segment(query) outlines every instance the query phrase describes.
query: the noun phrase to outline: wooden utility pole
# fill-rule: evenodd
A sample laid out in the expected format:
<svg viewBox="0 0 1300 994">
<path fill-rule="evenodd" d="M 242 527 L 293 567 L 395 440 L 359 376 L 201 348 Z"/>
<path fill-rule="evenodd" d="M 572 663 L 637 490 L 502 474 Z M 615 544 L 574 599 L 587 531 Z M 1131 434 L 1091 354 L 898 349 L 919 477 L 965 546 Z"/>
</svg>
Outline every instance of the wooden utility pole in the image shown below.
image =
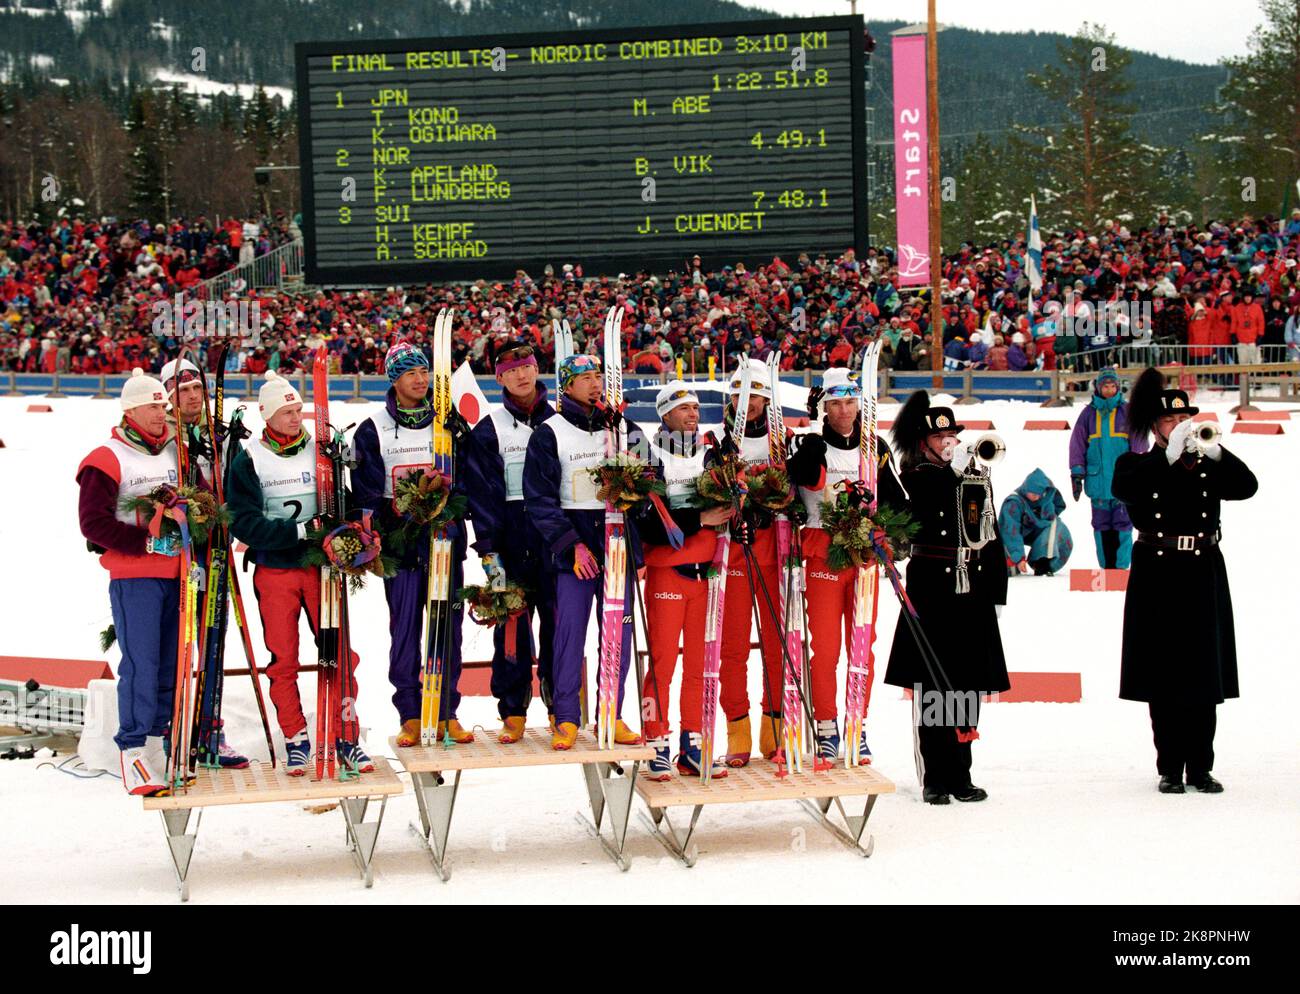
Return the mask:
<svg viewBox="0 0 1300 994">
<path fill-rule="evenodd" d="M 940 283 L 942 273 L 941 236 L 938 78 L 936 0 L 928 0 L 928 14 L 926 60 L 927 88 L 927 120 L 929 159 L 929 242 L 931 289 L 931 367 L 934 372 L 932 387 L 941 390 L 943 383 L 940 372 L 943 364 L 943 312 L 941 300 Z"/>
</svg>

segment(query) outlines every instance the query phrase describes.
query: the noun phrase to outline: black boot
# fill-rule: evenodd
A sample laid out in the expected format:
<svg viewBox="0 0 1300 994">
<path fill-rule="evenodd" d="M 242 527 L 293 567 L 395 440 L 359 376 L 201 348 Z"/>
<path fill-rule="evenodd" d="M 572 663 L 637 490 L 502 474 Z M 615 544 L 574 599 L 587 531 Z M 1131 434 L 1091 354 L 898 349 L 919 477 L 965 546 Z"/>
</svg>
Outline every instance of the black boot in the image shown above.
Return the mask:
<svg viewBox="0 0 1300 994">
<path fill-rule="evenodd" d="M 952 796 L 957 800 L 961 802 L 978 802 L 987 799 L 988 793 L 982 788 L 972 785 L 966 787 L 952 792 Z"/>
<path fill-rule="evenodd" d="M 940 790 L 927 787 L 923 789 L 923 798 L 926 804 L 942 805 L 946 805 L 950 803 L 950 799 L 949 794 Z"/>
<path fill-rule="evenodd" d="M 1178 779 L 1167 776 L 1162 776 L 1158 786 L 1159 792 L 1165 794 L 1181 794 L 1185 793 L 1185 788 L 1180 778 Z"/>
<path fill-rule="evenodd" d="M 1222 793 L 1224 789 L 1223 785 L 1214 778 L 1208 773 L 1195 776 L 1189 776 L 1187 780 L 1187 786 L 1201 793 Z"/>
<path fill-rule="evenodd" d="M 1051 569 L 1051 560 L 1047 558 L 1040 558 L 1030 562 L 1033 572 L 1035 576 L 1050 576 L 1054 575 Z"/>
</svg>

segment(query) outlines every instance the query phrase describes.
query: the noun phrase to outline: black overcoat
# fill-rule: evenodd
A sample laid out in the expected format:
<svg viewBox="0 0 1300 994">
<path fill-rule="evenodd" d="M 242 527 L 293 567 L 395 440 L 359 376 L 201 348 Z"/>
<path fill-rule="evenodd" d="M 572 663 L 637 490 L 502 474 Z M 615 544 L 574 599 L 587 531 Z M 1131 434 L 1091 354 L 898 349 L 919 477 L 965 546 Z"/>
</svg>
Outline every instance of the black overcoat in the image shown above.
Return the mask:
<svg viewBox="0 0 1300 994">
<path fill-rule="evenodd" d="M 1165 549 L 1138 541 L 1134 545 L 1125 603 L 1119 697 L 1137 701 L 1221 702 L 1239 694 L 1232 604 L 1221 545 L 1186 551 Z M 1124 453 L 1117 459 L 1112 486 L 1114 496 L 1124 503 L 1137 531 L 1202 539 L 1220 531 L 1220 501 L 1248 499 L 1258 488 L 1256 477 L 1242 461 L 1224 448 L 1220 460 L 1186 456 L 1170 466 L 1164 448 L 1156 447 L 1146 454 Z"/>
<path fill-rule="evenodd" d="M 968 566 L 970 592 L 956 594 L 957 548 L 959 544 L 959 475 L 948 465 L 923 463 L 900 474 L 908 496 L 907 508 L 921 527 L 913 539 L 914 547 L 953 549 L 951 557 L 934 558 L 919 551 L 908 560 L 905 580 L 906 590 L 919 615 L 920 624 L 955 691 L 1007 691 L 1010 686 L 995 607 L 1006 603 L 1007 573 L 1000 538 L 996 537 L 970 555 Z M 949 689 L 933 681 L 907 622 L 900 614 L 884 679 L 887 684 L 909 688 L 919 683 L 924 689 Z"/>
</svg>

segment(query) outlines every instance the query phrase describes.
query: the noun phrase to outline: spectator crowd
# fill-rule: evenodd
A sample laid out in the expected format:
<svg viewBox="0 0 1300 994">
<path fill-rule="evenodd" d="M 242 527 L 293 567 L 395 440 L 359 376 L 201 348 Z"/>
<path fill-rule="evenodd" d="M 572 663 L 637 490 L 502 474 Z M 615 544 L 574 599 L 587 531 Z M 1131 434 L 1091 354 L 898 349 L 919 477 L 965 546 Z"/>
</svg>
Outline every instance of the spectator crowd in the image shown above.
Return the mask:
<svg viewBox="0 0 1300 994">
<path fill-rule="evenodd" d="M 230 351 L 228 369 L 253 373 L 300 369 L 324 342 L 339 373 L 379 374 L 389 346 L 405 339 L 427 349 L 435 312 L 445 306 L 457 310 L 455 358 L 486 374 L 500 349 L 523 340 L 535 345 L 549 368 L 553 319 L 568 319 L 579 347 L 595 352 L 608 307 L 623 307 L 624 354 L 630 371 L 654 374 L 681 362 L 686 375 L 705 375 L 711 363 L 730 370 L 744 354 L 759 359 L 780 347 L 785 369 L 801 370 L 846 365 L 868 340 L 883 335 L 882 365 L 899 370 L 931 368 L 929 292 L 899 288 L 893 253 L 873 246 L 865 255 L 777 257 L 752 269 L 742 262 L 706 268 L 698 256 L 663 271 L 589 275 L 572 262 L 508 280 L 367 290 L 240 291 L 240 298 L 258 306 L 261 335 Z M 1107 221 L 1097 230 L 1064 232 L 1043 242 L 1041 285 L 1031 292 L 1024 237 L 981 247 L 966 243 L 942 260 L 943 364 L 947 369 L 1094 369 L 1115 360 L 1117 347 L 1185 346 L 1189 362 L 1300 360 L 1300 213 L 1288 217 L 1178 226 L 1164 216 L 1145 228 Z M 139 365 L 156 372 L 173 352 L 178 339 L 155 331 L 159 303 L 299 236 L 297 219 L 278 215 L 212 223 L 203 217 L 158 224 L 63 219 L 51 226 L 0 222 L 0 353 L 5 371 L 115 374 Z"/>
</svg>

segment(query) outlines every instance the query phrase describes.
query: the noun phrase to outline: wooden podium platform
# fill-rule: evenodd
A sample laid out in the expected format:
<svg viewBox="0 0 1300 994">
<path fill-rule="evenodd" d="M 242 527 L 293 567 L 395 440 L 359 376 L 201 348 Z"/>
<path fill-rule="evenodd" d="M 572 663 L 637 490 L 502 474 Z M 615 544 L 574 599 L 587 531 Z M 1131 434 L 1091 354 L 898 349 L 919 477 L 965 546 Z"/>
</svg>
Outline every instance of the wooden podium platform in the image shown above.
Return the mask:
<svg viewBox="0 0 1300 994">
<path fill-rule="evenodd" d="M 292 778 L 284 772 L 282 765 L 274 768 L 268 763 L 254 762 L 244 769 L 199 769 L 195 780 L 186 792 L 142 799 L 145 811 L 160 811 L 173 862 L 181 901 L 188 900 L 188 870 L 204 807 L 294 801 L 338 801 L 345 821 L 348 844 L 367 888 L 373 885 L 371 862 L 388 797 L 402 793 L 405 789 L 386 760 L 376 757 L 374 771 L 349 780 L 313 780 L 310 775 Z M 371 799 L 380 799 L 379 815 L 373 823 L 364 821 Z M 192 832 L 186 831 L 194 810 L 200 811 Z"/>
<path fill-rule="evenodd" d="M 775 765 L 756 757 L 749 766 L 730 769 L 727 776 L 703 785 L 698 778 L 675 776 L 671 781 L 659 782 L 639 778 L 635 787 L 650 811 L 651 818 L 644 820 L 657 839 L 688 867 L 693 866 L 699 854 L 692 840 L 703 806 L 711 804 L 746 803 L 795 799 L 840 841 L 863 857 L 871 856 L 874 840 L 868 834 L 863 842 L 863 832 L 879 794 L 895 792 L 895 784 L 869 765 L 846 769 L 841 762 L 826 771 L 811 771 L 812 757 L 805 757 L 806 771 L 777 777 Z M 684 834 L 672 826 L 667 809 L 682 806 L 694 808 Z M 845 797 L 866 797 L 862 815 L 851 815 L 844 808 Z M 833 805 L 845 825 L 837 825 L 828 818 Z"/>
<path fill-rule="evenodd" d="M 573 750 L 555 752 L 550 745 L 551 734 L 548 728 L 528 728 L 519 742 L 503 746 L 495 733 L 476 734 L 475 741 L 464 745 L 398 748 L 395 739 L 389 740 L 398 762 L 410 773 L 422 824 L 411 823 L 411 828 L 422 841 L 440 878 L 445 882 L 451 877 L 446 855 L 450 823 L 463 771 L 577 764 L 582 769 L 592 811 L 591 820 L 580 813 L 576 817 L 591 832 L 622 871 L 630 866 L 623 853 L 633 788 L 641 762 L 653 758 L 653 749 L 646 745 L 622 747 L 611 750 L 598 749 L 594 734 L 587 728 L 581 730 Z M 606 838 L 600 826 L 608 809 L 611 840 Z M 453 783 L 447 784 L 441 774 L 455 772 Z"/>
</svg>

